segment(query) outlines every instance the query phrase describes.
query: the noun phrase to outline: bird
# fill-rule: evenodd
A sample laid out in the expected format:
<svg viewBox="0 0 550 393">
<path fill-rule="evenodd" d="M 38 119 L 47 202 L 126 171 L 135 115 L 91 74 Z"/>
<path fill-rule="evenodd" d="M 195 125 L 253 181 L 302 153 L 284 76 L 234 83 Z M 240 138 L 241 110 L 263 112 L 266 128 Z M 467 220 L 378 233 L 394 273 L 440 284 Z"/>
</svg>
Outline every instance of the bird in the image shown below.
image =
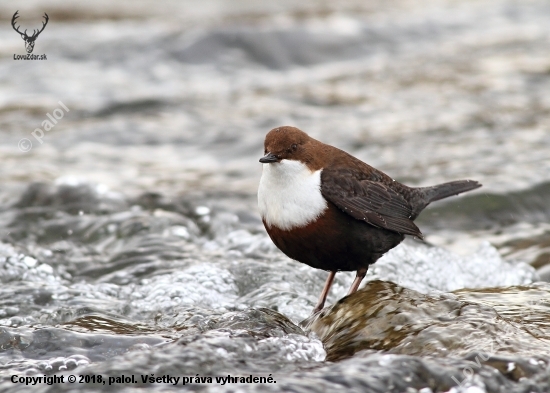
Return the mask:
<svg viewBox="0 0 550 393">
<path fill-rule="evenodd" d="M 423 240 L 423 235 L 414 222 L 422 210 L 432 202 L 481 187 L 479 182 L 471 180 L 459 180 L 428 187 L 409 187 L 395 180 L 381 171 L 342 150 L 314 139 L 296 127 L 282 126 L 273 129 L 267 133 L 264 143 L 264 156 L 259 159 L 263 166 L 258 191 L 258 207 L 264 227 L 274 244 L 291 259 L 329 272 L 318 301 L 313 310 L 313 314 L 322 310 L 336 273 L 340 271 L 355 271 L 356 275 L 347 295 L 357 291 L 370 266 L 391 249 L 403 241 L 406 234 Z"/>
</svg>

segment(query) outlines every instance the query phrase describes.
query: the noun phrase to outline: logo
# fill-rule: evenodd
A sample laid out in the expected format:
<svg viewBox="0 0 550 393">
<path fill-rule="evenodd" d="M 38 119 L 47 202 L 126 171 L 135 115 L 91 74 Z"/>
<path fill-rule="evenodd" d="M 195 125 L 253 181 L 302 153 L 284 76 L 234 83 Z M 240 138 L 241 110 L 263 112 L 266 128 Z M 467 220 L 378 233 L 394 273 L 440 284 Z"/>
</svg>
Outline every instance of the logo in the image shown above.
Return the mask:
<svg viewBox="0 0 550 393">
<path fill-rule="evenodd" d="M 44 12 L 44 20 L 46 21 L 42 22 L 42 28 L 37 30 L 33 29 L 33 33 L 31 36 L 27 35 L 27 29 L 23 32 L 21 32 L 16 24 L 17 23 L 16 19 L 19 18 L 18 11 L 16 11 L 12 18 L 11 24 L 14 30 L 22 37 L 25 42 L 25 47 L 28 54 L 27 56 L 18 56 L 17 60 L 18 58 L 32 59 L 46 59 L 46 55 L 37 56 L 32 54 L 36 40 L 40 34 L 44 29 L 48 23 L 49 19 L 48 15 Z M 15 60 L 17 55 L 14 55 Z"/>
</svg>

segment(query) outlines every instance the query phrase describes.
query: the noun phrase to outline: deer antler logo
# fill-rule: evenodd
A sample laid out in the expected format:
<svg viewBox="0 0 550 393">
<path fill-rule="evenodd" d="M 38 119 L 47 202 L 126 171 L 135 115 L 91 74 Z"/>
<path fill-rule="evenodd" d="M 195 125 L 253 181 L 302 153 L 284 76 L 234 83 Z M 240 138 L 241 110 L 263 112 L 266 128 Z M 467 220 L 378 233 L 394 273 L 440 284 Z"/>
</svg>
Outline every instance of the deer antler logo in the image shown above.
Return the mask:
<svg viewBox="0 0 550 393">
<path fill-rule="evenodd" d="M 43 31 L 47 24 L 49 20 L 48 16 L 45 12 L 45 22 L 42 22 L 43 24 L 42 28 L 38 30 L 33 30 L 32 36 L 29 36 L 26 34 L 27 30 L 25 32 L 21 32 L 16 25 L 16 19 L 19 18 L 18 11 L 13 15 L 11 23 L 14 30 L 19 33 L 25 42 L 25 47 L 28 54 L 32 53 L 34 48 L 35 42 L 39 34 Z"/>
</svg>

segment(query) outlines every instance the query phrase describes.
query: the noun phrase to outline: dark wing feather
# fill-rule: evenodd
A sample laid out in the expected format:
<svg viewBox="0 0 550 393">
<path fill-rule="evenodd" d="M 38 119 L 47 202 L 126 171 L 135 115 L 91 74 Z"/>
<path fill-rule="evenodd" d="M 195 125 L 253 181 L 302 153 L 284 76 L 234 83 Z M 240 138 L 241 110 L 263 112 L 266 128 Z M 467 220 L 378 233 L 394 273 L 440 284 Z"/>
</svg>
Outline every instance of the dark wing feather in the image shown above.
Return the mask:
<svg viewBox="0 0 550 393">
<path fill-rule="evenodd" d="M 362 178 L 362 174 L 350 169 L 324 169 L 321 175 L 321 191 L 324 197 L 346 213 L 355 218 L 366 222 L 374 226 L 405 234 L 416 236 L 422 238 L 422 234 L 419 229 L 410 218 L 413 213 L 412 208 L 402 195 L 380 182 Z"/>
</svg>

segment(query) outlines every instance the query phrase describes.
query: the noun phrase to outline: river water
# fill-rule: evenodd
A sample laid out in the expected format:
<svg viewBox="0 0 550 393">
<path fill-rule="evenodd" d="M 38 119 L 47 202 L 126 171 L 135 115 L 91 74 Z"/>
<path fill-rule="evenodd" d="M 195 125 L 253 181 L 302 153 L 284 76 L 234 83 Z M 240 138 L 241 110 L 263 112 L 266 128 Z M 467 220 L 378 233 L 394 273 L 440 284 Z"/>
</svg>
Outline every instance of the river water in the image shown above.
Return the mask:
<svg viewBox="0 0 550 393">
<path fill-rule="evenodd" d="M 191 390 L 209 392 L 456 392 L 550 392 L 550 91 L 550 3 L 543 1 L 357 1 L 330 2 L 180 1 L 4 1 L 0 9 L 0 392 Z M 278 125 L 295 125 L 324 142 L 340 147 L 410 186 L 424 186 L 467 177 L 482 182 L 484 188 L 430 206 L 417 221 L 426 240 L 408 239 L 372 266 L 363 289 L 351 297 L 343 299 L 354 273 L 338 273 L 324 312 L 309 316 L 327 274 L 287 259 L 268 239 L 257 212 L 256 195 L 265 133 Z M 44 11 L 50 16 L 48 24 L 35 42 L 34 54 L 47 56 L 47 61 L 13 60 L 25 52 L 24 42 L 9 24 L 16 10 L 23 29 L 39 28 Z M 24 378 L 40 376 L 64 378 L 51 385 Z"/>
</svg>

